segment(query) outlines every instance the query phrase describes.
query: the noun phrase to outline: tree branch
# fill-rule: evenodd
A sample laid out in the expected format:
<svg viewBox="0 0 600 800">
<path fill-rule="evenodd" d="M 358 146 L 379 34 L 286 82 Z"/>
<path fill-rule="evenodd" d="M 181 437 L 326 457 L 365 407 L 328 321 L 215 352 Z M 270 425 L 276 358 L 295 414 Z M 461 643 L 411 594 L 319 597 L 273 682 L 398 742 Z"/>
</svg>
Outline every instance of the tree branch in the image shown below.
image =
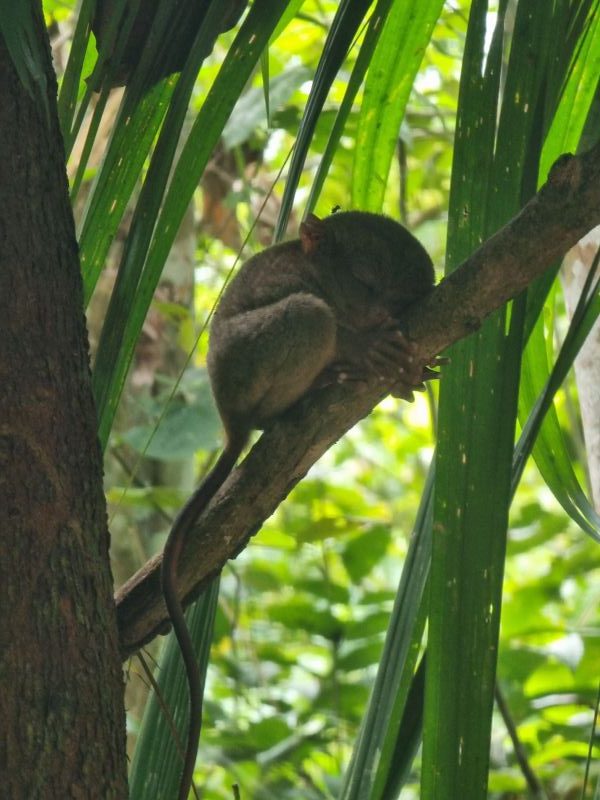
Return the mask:
<svg viewBox="0 0 600 800">
<path fill-rule="evenodd" d="M 402 321 L 404 330 L 417 342 L 419 356 L 426 360 L 477 329 L 486 316 L 516 295 L 566 253 L 588 231 L 600 222 L 600 144 L 582 156 L 562 156 L 552 168 L 547 182 L 515 218 L 493 236 L 428 296 L 410 309 Z M 389 389 L 378 383 L 360 392 L 346 386 L 333 386 L 301 402 L 267 430 L 219 491 L 194 529 L 192 541 L 187 542 L 181 560 L 180 586 L 187 603 L 196 596 L 230 559 L 235 557 L 320 456 L 383 398 Z M 160 589 L 160 555 L 155 556 L 116 593 L 122 656 L 127 657 L 167 627 L 167 617 Z"/>
</svg>

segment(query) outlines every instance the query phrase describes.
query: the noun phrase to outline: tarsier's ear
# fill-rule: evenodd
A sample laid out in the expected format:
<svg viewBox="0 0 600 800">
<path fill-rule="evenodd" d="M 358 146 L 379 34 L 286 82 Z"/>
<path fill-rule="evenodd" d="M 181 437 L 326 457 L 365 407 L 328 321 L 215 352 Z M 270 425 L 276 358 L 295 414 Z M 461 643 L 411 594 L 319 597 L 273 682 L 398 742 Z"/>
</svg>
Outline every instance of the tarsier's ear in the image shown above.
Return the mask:
<svg viewBox="0 0 600 800">
<path fill-rule="evenodd" d="M 322 220 L 315 215 L 311 213 L 306 218 L 300 225 L 299 231 L 301 246 L 303 253 L 308 256 L 313 255 L 316 251 L 324 231 L 324 225 Z"/>
</svg>

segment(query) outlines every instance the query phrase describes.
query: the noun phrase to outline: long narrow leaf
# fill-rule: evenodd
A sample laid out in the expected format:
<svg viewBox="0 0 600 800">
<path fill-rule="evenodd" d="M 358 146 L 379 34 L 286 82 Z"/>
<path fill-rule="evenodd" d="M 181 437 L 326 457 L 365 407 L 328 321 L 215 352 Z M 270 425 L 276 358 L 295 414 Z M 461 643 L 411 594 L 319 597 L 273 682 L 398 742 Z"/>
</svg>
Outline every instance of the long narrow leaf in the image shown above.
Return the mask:
<svg viewBox="0 0 600 800">
<path fill-rule="evenodd" d="M 47 82 L 45 70 L 45 57 L 40 48 L 40 42 L 35 33 L 36 23 L 34 19 L 34 14 L 41 14 L 41 8 L 36 7 L 34 3 L 23 2 L 15 4 L 9 0 L 0 0 L 0 34 L 3 38 L 16 71 L 22 84 L 31 97 L 41 103 L 45 110 L 48 118 L 50 114 L 47 95 Z"/>
<path fill-rule="evenodd" d="M 66 153 L 69 154 L 72 146 L 72 134 L 73 122 L 86 52 L 88 48 L 90 27 L 94 4 L 93 0 L 83 0 L 79 12 L 67 63 L 60 88 L 58 100 L 58 112 Z"/>
<path fill-rule="evenodd" d="M 567 79 L 543 149 L 539 180 L 544 181 L 551 164 L 564 152 L 576 150 L 597 89 L 600 64 L 600 3 L 595 0 L 587 17 L 577 16 L 580 29 L 570 32 L 574 38 L 578 32 L 582 40 L 573 44 L 577 49 L 577 59 L 569 70 Z M 535 461 L 544 479 L 565 510 L 581 528 L 594 537 L 598 534 L 598 515 L 580 485 L 571 463 L 571 459 L 555 409 L 551 407 L 545 415 L 533 451 Z M 538 429 L 540 412 L 550 381 L 550 367 L 547 356 L 547 347 L 543 320 L 539 319 L 532 329 L 524 355 L 519 406 L 520 421 L 531 433 L 533 426 Z M 529 307 L 536 307 L 530 318 L 536 317 L 547 288 L 547 279 L 543 277 L 542 282 L 537 282 L 528 299 Z"/>
<path fill-rule="evenodd" d="M 84 283 L 84 300 L 88 304 L 127 206 L 153 141 L 164 117 L 173 88 L 170 83 L 163 83 L 153 88 L 143 97 L 138 106 L 133 109 L 124 104 L 121 109 L 100 171 L 91 192 L 83 220 L 80 236 L 80 254 Z"/>
<path fill-rule="evenodd" d="M 486 797 L 494 687 L 506 535 L 510 497 L 510 471 L 514 437 L 524 309 L 522 300 L 508 317 L 504 308 L 487 320 L 479 333 L 453 348 L 452 363 L 441 386 L 433 551 L 422 779 L 422 797 L 473 800 Z M 519 3 L 497 132 L 494 113 L 501 86 L 499 79 L 505 3 L 500 8 L 490 51 L 484 42 L 488 3 L 476 2 L 472 5 L 461 83 L 458 127 L 452 183 L 448 251 L 451 268 L 477 243 L 492 233 L 518 209 L 524 197 L 534 191 L 541 141 L 540 128 L 543 81 L 548 20 Z M 532 44 L 530 29 L 538 24 L 539 35 Z M 531 68 L 532 50 L 536 69 Z"/>
<path fill-rule="evenodd" d="M 185 746 L 189 715 L 189 690 L 178 644 L 172 632 L 168 638 L 156 671 L 156 681 L 160 698 L 154 690 L 146 705 L 130 771 L 130 800 L 146 800 L 150 798 L 170 798 L 176 796 L 179 777 L 181 770 L 181 745 Z M 201 678 L 205 679 L 213 633 L 219 590 L 219 580 L 216 579 L 186 613 L 186 619 L 196 650 Z M 174 735 L 179 739 L 179 748 Z M 171 721 L 176 728 L 173 732 Z"/>
<path fill-rule="evenodd" d="M 600 542 L 600 516 L 589 502 L 580 486 L 570 460 L 565 456 L 567 449 L 553 404 L 553 398 L 565 379 L 581 346 L 600 314 L 600 303 L 596 274 L 598 255 L 585 283 L 588 289 L 583 293 L 553 369 L 549 374 L 546 352 L 537 349 L 536 359 L 530 358 L 527 370 L 523 371 L 520 400 L 523 407 L 530 407 L 531 411 L 524 425 L 522 434 L 516 449 L 514 463 L 515 471 L 514 480 L 518 480 L 522 472 L 526 458 L 532 449 L 537 464 L 545 479 L 553 489 L 555 495 L 563 507 L 575 522 L 595 540 Z M 543 345 L 543 334 L 541 330 L 533 342 L 529 343 L 528 348 L 531 355 L 534 344 Z M 542 328 L 542 319 L 538 325 Z"/>
<path fill-rule="evenodd" d="M 369 69 L 362 102 L 356 139 L 353 179 L 352 203 L 354 207 L 377 211 L 381 210 L 392 159 L 397 147 L 400 125 L 414 80 L 435 23 L 444 5 L 443 0 L 413 0 L 413 2 L 394 3 L 386 22 Z"/>
<path fill-rule="evenodd" d="M 431 540 L 433 469 L 430 469 L 409 549 L 404 566 L 375 683 L 370 697 L 369 704 L 339 796 L 341 800 L 355 800 L 382 797 L 391 775 L 405 770 L 394 756 L 414 672 L 427 612 L 426 589 L 430 563 Z"/>
<path fill-rule="evenodd" d="M 363 81 L 370 64 L 386 18 L 392 5 L 393 0 L 379 0 L 377 5 L 369 21 L 369 25 L 349 80 L 325 149 L 312 185 L 306 207 L 307 212 L 313 211 L 329 170 L 357 93 Z"/>
<path fill-rule="evenodd" d="M 295 194 L 308 150 L 318 119 L 330 88 L 370 5 L 370 0 L 342 0 L 338 9 L 325 43 L 322 57 L 319 62 L 309 97 L 297 136 L 274 235 L 275 240 L 279 241 L 285 233 Z"/>
<path fill-rule="evenodd" d="M 215 2 L 210 6 L 185 68 L 175 90 L 137 207 L 99 345 L 94 374 L 94 383 L 99 415 L 99 433 L 101 442 L 106 442 L 138 336 L 170 248 L 200 175 L 190 170 L 190 140 L 197 135 L 198 120 L 209 116 L 211 135 L 204 130 L 204 151 L 207 159 L 217 141 L 225 121 L 250 71 L 254 66 L 278 17 L 270 5 L 281 7 L 281 3 L 268 2 L 252 9 L 237 38 L 239 46 L 234 43 L 198 118 L 179 161 L 180 170 L 176 170 L 160 219 L 169 230 L 161 235 L 159 223 L 155 234 L 155 227 L 190 94 L 200 62 L 220 23 L 219 6 Z M 189 192 L 173 197 L 173 189 L 181 175 L 181 170 L 185 170 Z M 159 240 L 160 260 L 148 256 L 149 247 L 154 233 L 154 245 Z M 223 74 L 229 77 L 227 88 L 223 88 L 224 97 L 212 104 L 224 81 Z M 192 173 L 196 182 L 192 188 L 189 179 Z M 216 111 L 215 105 L 221 105 L 221 115 Z"/>
</svg>

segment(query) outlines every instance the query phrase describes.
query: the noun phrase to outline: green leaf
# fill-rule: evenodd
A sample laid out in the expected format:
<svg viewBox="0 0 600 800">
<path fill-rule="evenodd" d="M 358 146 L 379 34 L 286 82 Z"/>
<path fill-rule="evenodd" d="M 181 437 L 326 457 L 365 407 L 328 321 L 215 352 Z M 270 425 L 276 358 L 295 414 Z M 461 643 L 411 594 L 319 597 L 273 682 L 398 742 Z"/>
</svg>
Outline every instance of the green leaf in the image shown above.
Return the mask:
<svg viewBox="0 0 600 800">
<path fill-rule="evenodd" d="M 230 149 L 243 143 L 252 137 L 258 129 L 267 127 L 270 123 L 270 117 L 267 113 L 264 92 L 262 88 L 253 87 L 244 93 L 237 102 L 229 119 L 223 129 L 222 135 L 225 146 Z M 301 65 L 295 65 L 288 68 L 272 79 L 269 86 L 270 115 L 279 110 L 295 90 L 311 76 L 310 70 Z"/>
<path fill-rule="evenodd" d="M 338 669 L 348 672 L 359 670 L 363 670 L 378 663 L 382 652 L 382 641 L 370 641 L 370 642 L 358 644 L 350 648 L 342 649 L 337 659 L 336 665 Z"/>
<path fill-rule="evenodd" d="M 360 615 L 355 619 L 345 624 L 344 638 L 349 640 L 364 639 L 379 635 L 385 633 L 390 623 L 390 615 L 389 611 L 382 610 L 380 611 L 371 612 L 364 615 Z"/>
<path fill-rule="evenodd" d="M 268 615 L 270 619 L 292 630 L 304 630 L 311 633 L 321 635 L 328 639 L 337 639 L 341 632 L 342 627 L 339 621 L 325 608 L 317 608 L 314 603 L 299 596 L 284 603 L 273 603 L 268 606 Z"/>
<path fill-rule="evenodd" d="M 365 716 L 343 782 L 339 800 L 381 798 L 389 782 L 396 783 L 399 775 L 406 773 L 414 754 L 404 747 L 402 759 L 393 757 L 395 751 L 400 745 L 400 732 L 411 690 L 414 669 L 425 624 L 427 609 L 426 586 L 430 568 L 431 550 L 431 526 L 433 470 L 431 470 L 421 502 L 413 536 L 404 566 L 388 628 L 383 652 Z M 370 633 L 361 620 L 363 635 Z"/>
<path fill-rule="evenodd" d="M 415 77 L 436 21 L 444 5 L 443 0 L 430 0 L 416 3 L 394 3 L 385 24 L 370 64 L 361 107 L 356 138 L 352 188 L 352 207 L 376 211 L 381 211 L 392 159 L 398 147 L 400 126 Z"/>
<path fill-rule="evenodd" d="M 584 321 L 573 319 L 561 353 L 561 363 L 557 363 L 551 373 L 543 318 L 539 317 L 532 329 L 524 354 L 519 405 L 519 415 L 524 432 L 515 455 L 516 477 L 520 477 L 525 461 L 533 445 L 533 455 L 540 472 L 560 503 L 574 521 L 593 537 L 597 537 L 600 531 L 600 519 L 581 487 L 572 466 L 570 453 L 561 429 L 555 407 L 551 405 L 556 392 L 564 380 L 586 333 L 597 316 L 598 308 L 589 298 L 588 320 L 577 338 L 577 329 Z M 572 32 L 578 45 L 573 44 L 573 59 L 558 106 L 545 141 L 540 168 L 540 181 L 545 180 L 550 167 L 562 153 L 576 150 L 596 92 L 600 65 L 600 3 L 593 2 L 586 21 L 585 13 L 575 18 L 578 24 Z"/>
<path fill-rule="evenodd" d="M 204 168 L 216 144 L 224 126 L 283 9 L 278 0 L 265 0 L 251 8 L 198 115 L 174 169 L 169 187 L 161 207 L 161 203 L 195 73 L 191 72 L 186 77 L 187 65 L 177 85 L 138 204 L 99 344 L 94 373 L 94 384 L 99 416 L 99 435 L 102 443 L 106 441 L 138 337 L 155 289 L 170 249 Z M 216 24 L 217 4 L 212 4 L 203 25 Z M 203 52 L 198 39 L 196 46 Z"/>
<path fill-rule="evenodd" d="M 577 46 L 572 53 L 572 64 L 557 110 L 552 119 L 549 131 L 544 144 L 540 169 L 540 183 L 545 180 L 553 163 L 561 154 L 576 150 L 593 100 L 597 89 L 600 66 L 600 4 L 595 0 L 591 3 L 581 3 L 582 9 L 586 6 L 591 6 L 587 16 L 580 19 L 578 29 L 573 32 L 578 41 Z"/>
<path fill-rule="evenodd" d="M 368 28 L 351 75 L 347 85 L 343 100 L 337 112 L 334 123 L 328 138 L 327 143 L 316 174 L 311 186 L 309 198 L 306 205 L 307 213 L 313 211 L 335 156 L 345 125 L 352 110 L 353 104 L 370 64 L 386 18 L 392 5 L 392 0 L 379 0 L 375 9 L 371 15 Z"/>
<path fill-rule="evenodd" d="M 515 452 L 514 483 L 520 478 L 527 457 L 532 452 L 542 475 L 564 509 L 575 522 L 596 541 L 600 541 L 600 517 L 586 496 L 576 476 L 553 402 L 556 393 L 564 381 L 583 342 L 600 314 L 600 301 L 596 287 L 586 298 L 583 294 L 579 314 L 574 316 L 553 370 L 549 371 L 543 327 L 543 319 L 539 320 L 527 345 L 528 362 L 522 376 L 520 399 L 522 416 L 524 420 L 523 431 Z"/>
<path fill-rule="evenodd" d="M 60 87 L 58 102 L 58 109 L 61 128 L 67 155 L 71 152 L 72 144 L 77 132 L 73 127 L 73 122 L 80 89 L 83 68 L 86 61 L 86 55 L 91 48 L 89 47 L 90 39 L 89 33 L 94 5 L 93 0 L 82 0 L 69 53 L 69 57 Z"/>
<path fill-rule="evenodd" d="M 173 726 L 184 750 L 187 735 L 189 715 L 189 690 L 185 671 L 176 637 L 171 633 L 166 642 L 155 675 L 159 696 L 154 690 L 147 702 L 131 766 L 129 781 L 131 800 L 145 800 L 150 797 L 161 798 L 176 798 L 182 764 L 181 749 L 177 745 L 174 737 Z M 213 581 L 201 596 L 186 612 L 186 620 L 195 646 L 201 677 L 204 682 L 207 669 L 219 591 L 219 579 Z"/>
<path fill-rule="evenodd" d="M 302 580 L 296 583 L 298 591 L 302 591 L 313 594 L 317 597 L 325 599 L 332 604 L 348 604 L 350 600 L 350 595 L 349 591 L 346 587 L 334 583 L 329 579 L 324 578 L 323 580 L 312 580 L 310 579 Z"/>
<path fill-rule="evenodd" d="M 286 229 L 296 190 L 314 132 L 330 88 L 370 5 L 370 0 L 342 0 L 328 34 L 319 63 L 297 136 L 274 235 L 275 241 L 280 241 Z"/>
<path fill-rule="evenodd" d="M 10 0 L 0 0 L 0 34 L 3 38 L 22 85 L 33 100 L 37 100 L 43 107 L 48 121 L 50 117 L 50 108 L 47 95 L 48 89 L 46 74 L 46 55 L 42 50 L 36 28 L 42 25 L 41 10 L 36 3 L 28 2 L 15 3 Z"/>
<path fill-rule="evenodd" d="M 473 800 L 486 797 L 494 688 L 511 473 L 524 312 L 524 302 L 513 303 L 510 316 L 504 308 L 485 321 L 480 332 L 452 349 L 452 365 L 444 374 L 440 395 L 431 585 L 423 758 L 421 790 L 424 797 Z M 501 95 L 500 78 L 505 3 L 501 3 L 489 50 L 486 43 L 487 3 L 477 1 L 472 5 L 462 74 L 452 183 L 448 246 L 448 267 L 454 268 L 474 246 L 500 227 L 534 191 L 541 143 L 539 124 L 545 86 L 546 37 L 553 20 L 547 9 L 535 11 L 522 2 L 518 5 L 505 84 Z M 496 131 L 496 109 L 501 97 L 501 110 Z M 523 115 L 523 107 L 538 111 Z M 475 183 L 467 176 L 478 174 Z"/>
<path fill-rule="evenodd" d="M 168 82 L 153 87 L 136 105 L 132 105 L 127 93 L 120 109 L 104 160 L 95 181 L 85 209 L 79 240 L 81 265 L 84 283 L 84 299 L 87 306 L 106 261 L 109 249 L 113 242 L 151 146 L 164 117 L 174 87 Z M 95 116 L 93 124 L 99 124 L 101 115 Z M 93 143 L 93 132 L 85 145 Z"/>
<path fill-rule="evenodd" d="M 215 450 L 219 442 L 221 425 L 215 409 L 211 406 L 208 410 L 201 406 L 183 406 L 171 403 L 159 426 L 134 426 L 121 435 L 121 439 L 144 456 L 162 461 L 175 461 L 193 456 L 198 450 Z"/>
<path fill-rule="evenodd" d="M 387 552 L 391 539 L 391 533 L 388 527 L 377 526 L 366 532 L 352 537 L 345 546 L 342 555 L 342 559 L 353 583 L 357 584 L 383 559 Z"/>
</svg>

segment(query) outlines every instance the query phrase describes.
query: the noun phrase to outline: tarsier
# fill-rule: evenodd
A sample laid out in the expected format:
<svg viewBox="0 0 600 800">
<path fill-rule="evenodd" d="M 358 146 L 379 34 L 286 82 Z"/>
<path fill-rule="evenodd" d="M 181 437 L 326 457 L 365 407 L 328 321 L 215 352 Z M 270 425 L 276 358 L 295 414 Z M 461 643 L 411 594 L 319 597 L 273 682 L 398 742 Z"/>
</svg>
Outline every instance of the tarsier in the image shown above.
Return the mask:
<svg viewBox="0 0 600 800">
<path fill-rule="evenodd" d="M 398 320 L 403 309 L 432 291 L 434 279 L 432 261 L 422 246 L 404 227 L 389 218 L 364 212 L 336 213 L 322 220 L 311 215 L 300 226 L 300 239 L 270 247 L 249 259 L 229 285 L 216 310 L 210 331 L 208 369 L 215 401 L 225 429 L 225 446 L 216 464 L 177 516 L 165 546 L 161 574 L 165 601 L 184 660 L 190 688 L 190 718 L 188 739 L 179 798 L 185 800 L 191 782 L 201 723 L 201 689 L 197 663 L 177 591 L 178 564 L 184 541 L 198 518 L 231 471 L 254 429 L 262 429 L 304 396 L 330 383 L 379 380 L 393 382 L 392 394 L 410 400 L 426 380 L 438 374 L 429 368 L 441 362 L 435 358 L 429 365 L 416 358 L 414 345 L 402 334 Z"/>
</svg>

